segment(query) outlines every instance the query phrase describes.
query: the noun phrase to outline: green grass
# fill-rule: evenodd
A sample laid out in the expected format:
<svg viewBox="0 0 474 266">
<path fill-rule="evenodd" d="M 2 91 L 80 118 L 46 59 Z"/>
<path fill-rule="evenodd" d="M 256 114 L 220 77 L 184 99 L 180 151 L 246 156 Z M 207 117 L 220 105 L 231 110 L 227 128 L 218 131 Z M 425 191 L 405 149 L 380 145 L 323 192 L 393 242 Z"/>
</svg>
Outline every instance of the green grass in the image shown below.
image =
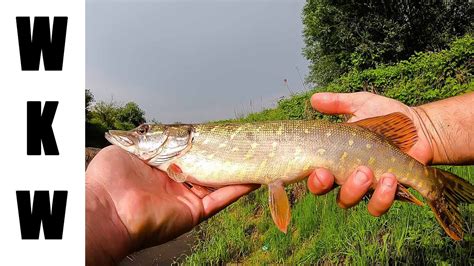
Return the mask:
<svg viewBox="0 0 474 266">
<path fill-rule="evenodd" d="M 474 206 L 462 206 L 462 212 L 468 231 L 463 242 L 456 242 L 447 237 L 436 221 L 429 207 L 419 207 L 408 203 L 396 202 L 388 213 L 379 218 L 371 217 L 366 210 L 367 205 L 365 201 L 350 210 L 344 210 L 337 207 L 334 192 L 318 197 L 306 192 L 302 185 L 295 185 L 289 192 L 300 191 L 292 205 L 292 218 L 288 234 L 281 233 L 274 225 L 269 213 L 267 199 L 267 189 L 263 188 L 243 198 L 225 210 L 201 225 L 197 231 L 198 241 L 191 254 L 185 260 L 185 264 L 241 262 L 249 264 L 271 264 L 275 263 L 294 264 L 355 264 L 359 265 L 376 264 L 440 264 L 463 265 L 474 264 L 473 231 Z M 473 182 L 474 178 L 474 166 L 449 167 L 448 170 Z"/>
</svg>

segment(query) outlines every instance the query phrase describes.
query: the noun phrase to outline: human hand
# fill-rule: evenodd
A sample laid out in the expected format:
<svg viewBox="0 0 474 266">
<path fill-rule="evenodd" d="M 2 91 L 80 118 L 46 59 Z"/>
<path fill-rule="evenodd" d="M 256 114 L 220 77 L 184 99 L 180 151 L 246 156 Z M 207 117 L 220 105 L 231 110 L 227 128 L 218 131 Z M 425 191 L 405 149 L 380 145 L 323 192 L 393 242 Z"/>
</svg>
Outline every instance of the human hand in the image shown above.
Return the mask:
<svg viewBox="0 0 474 266">
<path fill-rule="evenodd" d="M 395 112 L 399 112 L 404 114 L 412 120 L 417 130 L 418 140 L 408 153 L 412 157 L 425 164 L 433 160 L 433 151 L 430 139 L 426 134 L 427 131 L 418 110 L 415 108 L 406 106 L 402 103 L 392 99 L 366 92 L 358 92 L 356 93 L 317 93 L 312 96 L 311 103 L 314 108 L 323 113 L 330 114 L 344 114 L 353 115 L 347 122 L 353 122 L 367 118 L 384 115 Z M 349 208 L 357 204 L 372 186 L 375 180 L 373 173 L 368 167 L 361 166 L 342 184 L 337 199 L 338 205 L 344 208 Z M 368 204 L 368 212 L 374 216 L 379 216 L 387 212 L 393 203 L 397 187 L 396 177 L 393 174 L 387 173 L 382 175 Z M 311 192 L 318 195 L 324 194 L 328 192 L 332 189 L 335 178 L 333 174 L 326 169 L 322 168 L 317 168 L 310 176 L 308 180 L 308 186 Z"/>
<path fill-rule="evenodd" d="M 163 243 L 176 237 L 190 230 L 199 223 L 215 214 L 242 196 L 257 188 L 257 185 L 236 185 L 219 188 L 211 193 L 189 188 L 184 183 L 178 183 L 171 179 L 163 172 L 148 165 L 136 157 L 115 146 L 109 146 L 101 151 L 91 162 L 86 172 L 86 185 L 87 209 L 92 211 L 87 212 L 87 245 L 101 246 L 114 262 L 135 250 Z M 101 228 L 115 228 L 105 240 L 99 239 L 101 234 L 108 234 L 108 232 L 98 231 L 90 227 Z M 92 263 L 99 261 L 89 257 L 99 256 L 103 254 L 86 254 Z M 93 219 L 97 216 L 103 216 L 103 211 L 111 214 L 104 219 Z M 87 247 L 87 252 L 91 253 L 98 252 L 91 247 Z M 104 226 L 95 225 L 99 223 L 110 223 Z M 100 206 L 104 206 L 104 211 L 100 210 Z M 99 202 L 99 208 L 94 202 Z"/>
</svg>

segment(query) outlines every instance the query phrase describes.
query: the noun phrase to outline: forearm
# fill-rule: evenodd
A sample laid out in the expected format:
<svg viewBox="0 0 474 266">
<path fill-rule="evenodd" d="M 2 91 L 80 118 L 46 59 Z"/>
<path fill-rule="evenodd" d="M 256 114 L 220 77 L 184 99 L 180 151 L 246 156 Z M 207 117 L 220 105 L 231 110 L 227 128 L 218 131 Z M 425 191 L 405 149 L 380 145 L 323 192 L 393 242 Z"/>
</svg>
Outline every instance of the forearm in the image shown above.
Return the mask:
<svg viewBox="0 0 474 266">
<path fill-rule="evenodd" d="M 127 231 L 125 227 L 122 223 L 117 213 L 112 200 L 106 191 L 99 185 L 86 182 L 86 265 L 113 265 L 118 264 L 119 260 L 128 254 L 131 249 L 128 245 L 130 244 L 130 239 Z"/>
<path fill-rule="evenodd" d="M 474 163 L 474 93 L 472 92 L 416 107 L 414 109 L 423 122 L 423 130 L 431 145 L 433 152 L 432 164 L 467 164 Z"/>
</svg>

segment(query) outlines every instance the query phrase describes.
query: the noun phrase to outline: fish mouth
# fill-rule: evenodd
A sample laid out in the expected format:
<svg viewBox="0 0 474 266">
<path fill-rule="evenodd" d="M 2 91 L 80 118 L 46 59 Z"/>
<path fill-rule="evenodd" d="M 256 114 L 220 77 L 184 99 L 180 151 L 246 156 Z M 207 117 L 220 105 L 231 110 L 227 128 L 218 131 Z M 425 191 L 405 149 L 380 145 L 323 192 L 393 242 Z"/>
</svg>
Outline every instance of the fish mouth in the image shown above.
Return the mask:
<svg viewBox="0 0 474 266">
<path fill-rule="evenodd" d="M 126 131 L 116 130 L 108 130 L 110 131 L 105 133 L 105 138 L 110 142 L 113 144 L 118 145 L 124 147 L 129 147 L 134 145 L 134 139 L 130 134 L 130 133 Z"/>
</svg>

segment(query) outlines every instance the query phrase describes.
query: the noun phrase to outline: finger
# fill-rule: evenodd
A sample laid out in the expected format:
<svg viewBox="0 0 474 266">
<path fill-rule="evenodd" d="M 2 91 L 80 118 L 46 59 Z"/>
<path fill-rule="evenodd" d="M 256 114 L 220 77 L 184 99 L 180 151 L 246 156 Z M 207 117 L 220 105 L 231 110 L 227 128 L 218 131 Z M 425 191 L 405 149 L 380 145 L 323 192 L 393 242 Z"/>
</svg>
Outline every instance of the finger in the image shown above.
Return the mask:
<svg viewBox="0 0 474 266">
<path fill-rule="evenodd" d="M 393 174 L 387 173 L 381 176 L 381 178 L 376 187 L 375 191 L 370 200 L 368 204 L 368 210 L 370 214 L 377 217 L 387 212 L 393 203 L 395 198 L 395 194 L 397 189 L 397 182 L 396 178 Z"/>
<path fill-rule="evenodd" d="M 311 98 L 311 104 L 314 108 L 323 113 L 330 114 L 352 114 L 366 101 L 368 96 L 367 93 L 361 92 L 363 93 L 315 93 Z"/>
<path fill-rule="evenodd" d="M 260 185 L 252 184 L 250 185 L 232 185 L 221 188 L 213 192 L 206 196 L 202 200 L 204 209 L 204 213 L 205 219 L 213 215 L 238 199 L 242 196 L 247 194 L 261 186 Z"/>
<path fill-rule="evenodd" d="M 317 168 L 316 170 L 311 173 L 308 179 L 308 188 L 313 194 L 320 195 L 326 194 L 328 192 L 332 189 L 334 183 L 334 179 L 335 179 L 331 172 L 324 168 Z"/>
<path fill-rule="evenodd" d="M 349 208 L 357 204 L 367 192 L 372 184 L 373 176 L 372 171 L 368 168 L 364 166 L 360 166 L 347 180 L 341 187 L 338 196 L 337 201 L 339 206 L 343 208 Z"/>
</svg>

